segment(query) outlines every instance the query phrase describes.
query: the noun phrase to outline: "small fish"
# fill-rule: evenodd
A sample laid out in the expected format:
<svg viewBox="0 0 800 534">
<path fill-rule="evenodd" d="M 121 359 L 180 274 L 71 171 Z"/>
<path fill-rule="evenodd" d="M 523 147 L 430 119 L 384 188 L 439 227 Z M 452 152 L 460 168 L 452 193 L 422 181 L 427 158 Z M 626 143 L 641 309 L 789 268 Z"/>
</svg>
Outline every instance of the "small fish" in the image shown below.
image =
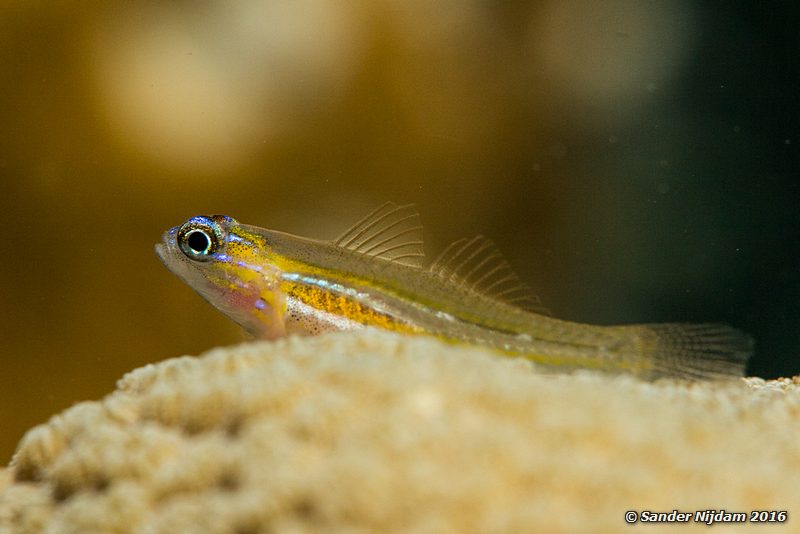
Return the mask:
<svg viewBox="0 0 800 534">
<path fill-rule="evenodd" d="M 546 314 L 490 240 L 481 236 L 454 242 L 428 267 L 423 266 L 422 226 L 415 208 L 386 203 L 359 221 L 334 241 L 315 240 L 242 224 L 225 215 L 197 216 L 164 233 L 155 251 L 165 265 L 213 305 L 257 338 L 274 339 L 292 334 L 305 335 L 373 327 L 414 335 L 429 335 L 452 342 L 482 345 L 506 355 L 524 357 L 554 370 L 591 369 L 612 373 L 628 373 L 643 378 L 711 379 L 741 376 L 753 346 L 750 336 L 722 324 L 653 324 L 598 326 L 555 319 Z"/>
</svg>

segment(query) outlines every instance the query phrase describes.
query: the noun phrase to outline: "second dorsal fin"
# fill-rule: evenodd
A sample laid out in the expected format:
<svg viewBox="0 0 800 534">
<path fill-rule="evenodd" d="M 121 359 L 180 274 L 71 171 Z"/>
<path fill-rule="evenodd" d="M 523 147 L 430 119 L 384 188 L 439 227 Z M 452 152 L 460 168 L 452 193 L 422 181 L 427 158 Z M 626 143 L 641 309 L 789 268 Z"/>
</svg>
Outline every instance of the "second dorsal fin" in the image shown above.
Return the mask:
<svg viewBox="0 0 800 534">
<path fill-rule="evenodd" d="M 416 268 L 421 268 L 424 255 L 422 233 L 423 228 L 418 214 L 413 204 L 400 206 L 388 201 L 357 222 L 334 241 L 336 245 L 350 250 Z"/>
<path fill-rule="evenodd" d="M 531 293 L 527 285 L 522 282 L 491 240 L 479 235 L 471 239 L 466 238 L 455 241 L 445 249 L 429 268 L 431 273 L 445 280 L 458 283 L 467 289 L 497 300 L 539 313 L 549 313 L 540 303 L 538 298 Z"/>
</svg>

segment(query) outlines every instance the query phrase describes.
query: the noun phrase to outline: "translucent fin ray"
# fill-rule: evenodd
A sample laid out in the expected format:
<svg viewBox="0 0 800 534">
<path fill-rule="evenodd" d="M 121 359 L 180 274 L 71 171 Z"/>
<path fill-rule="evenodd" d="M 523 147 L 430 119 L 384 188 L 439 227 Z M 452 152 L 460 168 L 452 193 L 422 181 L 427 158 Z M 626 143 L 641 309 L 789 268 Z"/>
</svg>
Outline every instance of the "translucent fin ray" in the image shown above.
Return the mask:
<svg viewBox="0 0 800 534">
<path fill-rule="evenodd" d="M 701 380 L 739 377 L 743 375 L 747 361 L 753 350 L 753 341 L 751 337 L 740 331 L 724 324 L 692 324 L 666 323 L 624 327 L 632 330 L 643 329 L 645 333 L 640 335 L 645 353 L 653 356 L 655 377 L 662 377 Z"/>
<path fill-rule="evenodd" d="M 471 239 L 460 239 L 450 244 L 429 267 L 429 271 L 434 275 L 444 280 L 457 283 L 469 290 L 506 303 L 539 313 L 549 313 L 540 303 L 538 298 L 532 295 L 527 285 L 522 282 L 491 240 L 479 235 Z"/>
<path fill-rule="evenodd" d="M 334 241 L 336 245 L 362 254 L 379 258 L 415 268 L 421 268 L 424 256 L 422 232 L 423 230 L 418 213 L 412 204 L 400 206 L 388 201 L 357 222 Z"/>
</svg>

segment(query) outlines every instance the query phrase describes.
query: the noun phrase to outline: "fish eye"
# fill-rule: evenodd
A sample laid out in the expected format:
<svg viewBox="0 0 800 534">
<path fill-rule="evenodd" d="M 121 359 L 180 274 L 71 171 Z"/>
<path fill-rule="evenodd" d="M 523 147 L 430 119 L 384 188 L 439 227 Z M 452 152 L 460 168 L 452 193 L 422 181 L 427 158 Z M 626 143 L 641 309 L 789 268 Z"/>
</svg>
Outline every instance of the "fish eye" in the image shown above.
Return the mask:
<svg viewBox="0 0 800 534">
<path fill-rule="evenodd" d="M 205 217 L 197 217 L 186 222 L 178 231 L 177 240 L 179 247 L 184 254 L 191 259 L 201 261 L 209 261 L 218 250 L 223 237 L 222 232 L 217 223 Z"/>
<path fill-rule="evenodd" d="M 203 230 L 193 230 L 185 235 L 185 243 L 192 253 L 200 255 L 201 254 L 207 254 L 211 248 L 211 239 Z"/>
</svg>

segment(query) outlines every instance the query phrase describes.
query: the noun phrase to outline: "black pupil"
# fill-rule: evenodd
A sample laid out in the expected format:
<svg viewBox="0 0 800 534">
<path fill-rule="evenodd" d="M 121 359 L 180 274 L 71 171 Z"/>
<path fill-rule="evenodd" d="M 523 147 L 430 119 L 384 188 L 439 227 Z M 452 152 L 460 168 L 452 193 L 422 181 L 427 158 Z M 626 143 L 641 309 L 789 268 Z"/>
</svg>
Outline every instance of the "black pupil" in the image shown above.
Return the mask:
<svg viewBox="0 0 800 534">
<path fill-rule="evenodd" d="M 210 248 L 210 241 L 207 235 L 200 231 L 192 231 L 187 237 L 186 242 L 190 249 L 197 253 L 206 253 Z"/>
</svg>

